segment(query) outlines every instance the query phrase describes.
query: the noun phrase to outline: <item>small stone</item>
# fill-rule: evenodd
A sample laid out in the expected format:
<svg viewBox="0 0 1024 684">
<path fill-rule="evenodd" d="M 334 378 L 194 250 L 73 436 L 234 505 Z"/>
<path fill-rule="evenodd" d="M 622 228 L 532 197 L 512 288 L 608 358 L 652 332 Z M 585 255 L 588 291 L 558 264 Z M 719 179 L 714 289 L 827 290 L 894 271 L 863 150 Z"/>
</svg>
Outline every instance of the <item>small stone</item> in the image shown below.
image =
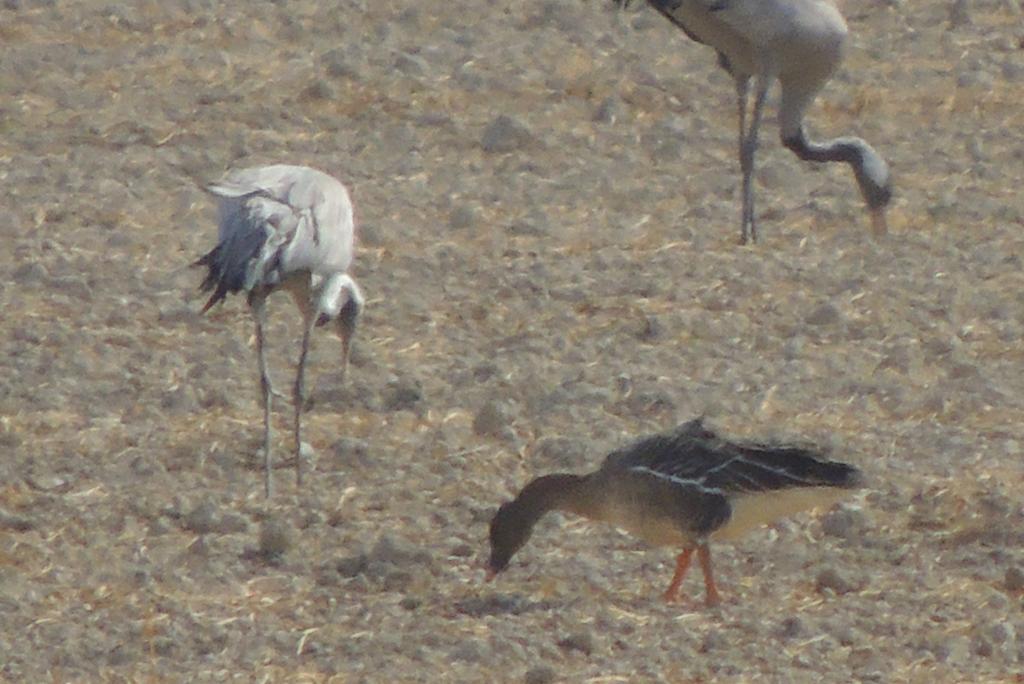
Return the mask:
<svg viewBox="0 0 1024 684">
<path fill-rule="evenodd" d="M 544 437 L 539 440 L 534 448 L 534 454 L 532 458 L 546 467 L 573 470 L 585 468 L 590 457 L 587 451 L 587 446 L 583 442 L 559 435 L 554 435 L 549 437 Z"/>
<path fill-rule="evenodd" d="M 372 464 L 368 442 L 361 439 L 346 436 L 338 439 L 330 448 L 334 462 L 340 469 L 347 470 L 355 468 L 365 468 Z"/>
<path fill-rule="evenodd" d="M 200 404 L 202 408 L 207 410 L 214 409 L 221 409 L 236 408 L 238 404 L 237 398 L 234 394 L 227 392 L 222 387 L 210 387 L 204 389 L 200 398 Z"/>
<path fill-rule="evenodd" d="M 322 79 L 318 79 L 303 90 L 299 95 L 299 101 L 331 101 L 337 99 L 337 94 L 332 84 Z"/>
<path fill-rule="evenodd" d="M 792 616 L 786 618 L 780 623 L 776 632 L 781 639 L 791 639 L 801 636 L 805 630 L 803 622 L 798 616 Z"/>
<path fill-rule="evenodd" d="M 147 534 L 152 537 L 158 537 L 167 534 L 171 531 L 171 527 L 161 518 L 157 518 L 150 521 L 147 527 Z"/>
<path fill-rule="evenodd" d="M 0 509 L 0 529 L 6 529 L 18 532 L 25 532 L 36 528 L 36 523 L 30 519 L 23 516 L 9 513 Z"/>
<path fill-rule="evenodd" d="M 999 622 L 989 626 L 986 632 L 986 636 L 993 644 L 1014 644 L 1017 640 L 1017 634 L 1016 630 L 1012 624 L 1008 622 Z"/>
<path fill-rule="evenodd" d="M 625 113 L 625 107 L 621 99 L 615 95 L 611 95 L 603 100 L 595 112 L 593 118 L 596 122 L 608 124 L 614 124 L 624 117 Z"/>
<path fill-rule="evenodd" d="M 478 212 L 475 207 L 468 205 L 459 205 L 452 210 L 449 216 L 449 227 L 454 230 L 461 230 L 473 227 L 477 223 L 478 217 Z"/>
<path fill-rule="evenodd" d="M 161 409 L 172 414 L 193 414 L 199 412 L 199 405 L 194 388 L 188 385 L 180 385 L 173 390 L 164 393 L 160 402 Z"/>
<path fill-rule="evenodd" d="M 450 551 L 450 556 L 461 558 L 467 558 L 472 556 L 474 552 L 473 547 L 467 543 L 461 542 L 452 547 Z"/>
<path fill-rule="evenodd" d="M 453 81 L 459 85 L 465 90 L 470 92 L 477 91 L 484 87 L 486 80 L 475 61 L 471 61 L 463 64 L 456 68 L 453 72 Z"/>
<path fill-rule="evenodd" d="M 963 663 L 970 659 L 970 642 L 966 636 L 957 636 L 949 640 L 946 645 L 946 662 L 953 664 Z"/>
<path fill-rule="evenodd" d="M 830 591 L 842 595 L 854 590 L 854 585 L 847 579 L 841 575 L 834 568 L 826 568 L 818 573 L 816 580 L 816 587 L 819 592 Z"/>
<path fill-rule="evenodd" d="M 699 653 L 706 653 L 725 648 L 728 644 L 726 637 L 719 631 L 710 631 L 703 639 L 699 648 Z"/>
<path fill-rule="evenodd" d="M 234 512 L 226 512 L 220 519 L 216 526 L 216 531 L 223 534 L 244 533 L 249 530 L 249 521 L 244 515 Z"/>
<path fill-rule="evenodd" d="M 417 125 L 427 127 L 441 127 L 451 125 L 453 122 L 451 116 L 444 112 L 425 112 L 417 116 L 414 120 Z"/>
<path fill-rule="evenodd" d="M 130 468 L 133 474 L 142 477 L 150 477 L 167 471 L 161 460 L 151 455 L 139 455 L 131 461 Z"/>
<path fill-rule="evenodd" d="M 487 401 L 480 409 L 474 418 L 472 426 L 475 434 L 479 436 L 494 436 L 499 434 L 507 425 L 509 421 L 508 412 L 506 408 L 501 404 L 495 401 Z"/>
<path fill-rule="evenodd" d="M 430 563 L 432 559 L 429 552 L 412 544 L 386 534 L 381 536 L 369 555 L 369 560 L 390 564 L 396 566 Z"/>
<path fill-rule="evenodd" d="M 340 559 L 335 564 L 335 568 L 340 575 L 347 578 L 354 577 L 361 574 L 366 571 L 369 563 L 368 556 L 364 553 L 354 555 Z"/>
<path fill-rule="evenodd" d="M 826 535 L 849 540 L 864 526 L 864 517 L 862 512 L 844 507 L 829 512 L 822 520 L 822 530 Z"/>
<path fill-rule="evenodd" d="M 197 320 L 199 317 L 196 311 L 184 305 L 168 305 L 160 308 L 158 314 L 158 321 L 162 323 L 170 325 Z M 118 319 L 117 315 L 112 314 L 108 319 L 108 326 L 111 319 Z M 126 325 L 128 321 L 124 321 L 121 325 Z"/>
<path fill-rule="evenodd" d="M 802 336 L 798 335 L 788 339 L 783 346 L 783 356 L 788 361 L 793 361 L 803 358 L 805 351 L 806 339 Z"/>
<path fill-rule="evenodd" d="M 406 570 L 395 569 L 393 568 L 383 573 L 381 585 L 382 590 L 392 592 L 406 593 L 409 589 L 415 579 L 413 573 Z M 368 574 L 373 575 L 372 565 Z M 376 576 L 380 576 L 379 572 Z"/>
<path fill-rule="evenodd" d="M 847 663 L 852 670 L 861 674 L 870 673 L 883 670 L 884 664 L 875 649 L 868 647 L 852 648 L 847 658 Z"/>
<path fill-rule="evenodd" d="M 535 212 L 530 215 L 522 218 L 512 223 L 508 228 L 509 234 L 519 236 L 544 236 L 550 232 L 549 222 L 546 216 L 540 212 Z"/>
<path fill-rule="evenodd" d="M 84 279 L 72 276 L 58 276 L 50 279 L 49 284 L 53 290 L 74 296 L 84 301 L 91 301 L 93 297 L 92 289 Z"/>
<path fill-rule="evenodd" d="M 556 680 L 556 673 L 554 669 L 546 665 L 540 665 L 532 668 L 525 673 L 524 680 L 524 684 L 550 684 Z"/>
<path fill-rule="evenodd" d="M 849 625 L 842 624 L 834 627 L 833 630 L 833 635 L 840 645 L 848 647 L 852 646 L 857 643 L 858 639 L 856 631 Z"/>
<path fill-rule="evenodd" d="M 810 325 L 831 325 L 841 321 L 841 314 L 838 308 L 834 305 L 830 303 L 826 303 L 816 309 L 806 317 L 805 322 Z"/>
<path fill-rule="evenodd" d="M 291 532 L 287 524 L 280 520 L 269 518 L 262 523 L 259 536 L 259 553 L 266 558 L 277 558 L 283 555 L 291 547 Z"/>
<path fill-rule="evenodd" d="M 47 279 L 48 275 L 47 269 L 41 263 L 35 262 L 30 262 L 22 265 L 15 269 L 12 275 L 12 279 L 18 284 L 22 285 L 39 283 Z"/>
<path fill-rule="evenodd" d="M 526 126 L 506 115 L 499 115 L 485 129 L 481 139 L 481 146 L 486 153 L 501 153 L 514 151 L 528 146 L 533 140 L 532 134 Z"/>
<path fill-rule="evenodd" d="M 479 384 L 483 384 L 498 374 L 499 368 L 493 362 L 486 361 L 476 365 L 472 370 L 472 374 L 473 380 Z"/>
<path fill-rule="evenodd" d="M 589 632 L 578 632 L 564 638 L 557 642 L 559 647 L 567 651 L 578 651 L 586 655 L 590 655 L 594 649 L 594 643 L 593 638 Z"/>
<path fill-rule="evenodd" d="M 395 60 L 394 65 L 396 70 L 407 75 L 416 77 L 421 76 L 428 72 L 429 66 L 426 60 L 419 56 L 407 53 L 399 53 Z"/>
<path fill-rule="evenodd" d="M 949 22 L 950 28 L 957 28 L 968 25 L 972 22 L 971 21 L 967 0 L 954 0 L 949 9 Z"/>
<path fill-rule="evenodd" d="M 312 445 L 304 441 L 300 443 L 299 454 L 300 458 L 307 463 L 315 463 L 316 459 L 316 452 Z"/>
<path fill-rule="evenodd" d="M 978 637 L 973 646 L 974 653 L 982 657 L 990 657 L 994 654 L 994 649 L 990 641 L 983 637 Z"/>
<path fill-rule="evenodd" d="M 394 379 L 390 381 L 382 393 L 382 406 L 388 411 L 412 410 L 422 401 L 423 395 L 420 383 L 415 380 Z"/>
<path fill-rule="evenodd" d="M 451 659 L 469 662 L 479 662 L 484 659 L 484 655 L 480 646 L 474 641 L 463 641 L 451 651 Z"/>
<path fill-rule="evenodd" d="M 214 531 L 216 520 L 216 508 L 212 503 L 206 502 L 202 502 L 185 515 L 183 521 L 183 527 L 187 530 L 199 534 L 206 534 Z"/>
<path fill-rule="evenodd" d="M 661 337 L 663 333 L 663 327 L 660 321 L 656 316 L 649 315 L 644 316 L 637 332 L 637 338 L 644 342 L 654 341 Z"/>
<path fill-rule="evenodd" d="M 498 595 L 476 596 L 457 601 L 455 607 L 457 612 L 476 618 L 504 614 L 518 615 L 525 611 L 524 602 L 519 596 Z"/>
<path fill-rule="evenodd" d="M 298 524 L 299 529 L 304 530 L 317 527 L 324 524 L 327 518 L 322 511 L 307 509 L 301 513 L 301 517 Z"/>
<path fill-rule="evenodd" d="M 1003 63 L 1001 69 L 1001 73 L 1004 80 L 1011 82 L 1017 82 L 1024 81 L 1024 65 L 1009 61 Z"/>
<path fill-rule="evenodd" d="M 327 74 L 333 78 L 339 78 L 356 79 L 358 76 L 358 70 L 354 67 L 346 56 L 343 50 L 338 47 L 324 54 L 321 58 L 321 63 Z"/>
<path fill-rule="evenodd" d="M 186 548 L 186 553 L 193 558 L 201 558 L 206 559 L 209 555 L 209 547 L 204 536 L 199 536 Z"/>
<path fill-rule="evenodd" d="M 996 611 L 1004 611 L 1008 609 L 1010 605 L 1009 599 L 1004 595 L 1000 593 L 991 594 L 986 602 L 986 607 Z"/>
<path fill-rule="evenodd" d="M 1004 580 L 1004 584 L 1007 590 L 1013 592 L 1019 592 L 1024 590 L 1024 570 L 1019 566 L 1012 566 L 1006 569 Z"/>
<path fill-rule="evenodd" d="M 667 392 L 659 390 L 633 392 L 624 402 L 635 415 L 650 416 L 658 414 L 669 414 L 675 409 L 675 402 Z"/>
</svg>

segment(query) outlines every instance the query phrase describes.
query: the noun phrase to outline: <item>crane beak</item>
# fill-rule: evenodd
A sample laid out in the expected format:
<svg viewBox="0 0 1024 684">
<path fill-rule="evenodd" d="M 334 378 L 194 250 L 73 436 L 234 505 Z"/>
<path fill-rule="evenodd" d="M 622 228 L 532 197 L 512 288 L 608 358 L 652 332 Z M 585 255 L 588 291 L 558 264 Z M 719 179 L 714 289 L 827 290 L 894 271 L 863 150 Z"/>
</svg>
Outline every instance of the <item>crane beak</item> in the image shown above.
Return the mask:
<svg viewBox="0 0 1024 684">
<path fill-rule="evenodd" d="M 356 290 L 356 296 L 350 298 L 340 310 L 336 319 L 337 330 L 342 346 L 342 356 L 341 371 L 343 380 L 347 371 L 350 356 L 351 344 L 362 308 L 362 300 Z"/>
<path fill-rule="evenodd" d="M 337 330 L 342 346 L 341 374 L 343 380 L 346 374 L 350 356 L 352 338 L 354 337 L 356 326 L 356 321 L 354 317 L 351 318 L 342 316 L 337 319 Z"/>
<path fill-rule="evenodd" d="M 339 320 L 338 331 L 342 347 L 342 361 L 341 366 L 342 380 L 345 376 L 349 362 L 351 346 L 351 341 L 354 334 L 354 326 L 347 326 Z"/>
<path fill-rule="evenodd" d="M 870 210 L 871 216 L 872 231 L 875 237 L 886 235 L 888 231 L 884 207 L 879 207 Z"/>
</svg>

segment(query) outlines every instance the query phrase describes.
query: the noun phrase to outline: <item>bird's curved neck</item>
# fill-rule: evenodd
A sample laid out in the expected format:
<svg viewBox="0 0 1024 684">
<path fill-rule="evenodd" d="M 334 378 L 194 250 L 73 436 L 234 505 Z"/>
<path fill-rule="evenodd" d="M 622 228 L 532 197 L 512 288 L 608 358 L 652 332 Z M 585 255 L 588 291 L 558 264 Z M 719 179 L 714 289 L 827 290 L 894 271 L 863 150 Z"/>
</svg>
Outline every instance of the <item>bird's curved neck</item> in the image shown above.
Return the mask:
<svg viewBox="0 0 1024 684">
<path fill-rule="evenodd" d="M 844 162 L 850 165 L 853 170 L 863 197 L 870 208 L 878 209 L 887 205 L 891 198 L 890 174 L 887 164 L 865 140 L 855 137 L 843 137 L 823 142 L 816 142 L 808 140 L 802 126 L 795 134 L 785 137 L 783 143 L 802 160 L 820 162 Z"/>
<path fill-rule="evenodd" d="M 796 135 L 791 136 L 785 140 L 786 145 L 801 159 L 808 161 L 825 162 L 842 161 L 856 166 L 862 163 L 862 154 L 860 148 L 866 145 L 862 140 L 855 138 L 839 138 L 823 142 L 810 141 L 807 137 L 802 127 Z M 855 143 L 860 142 L 860 146 Z"/>
<path fill-rule="evenodd" d="M 585 476 L 562 473 L 541 476 L 529 483 L 515 499 L 514 504 L 531 527 L 544 515 L 550 511 L 555 510 L 570 512 L 582 515 L 588 515 L 596 505 L 587 483 L 589 479 Z"/>
</svg>

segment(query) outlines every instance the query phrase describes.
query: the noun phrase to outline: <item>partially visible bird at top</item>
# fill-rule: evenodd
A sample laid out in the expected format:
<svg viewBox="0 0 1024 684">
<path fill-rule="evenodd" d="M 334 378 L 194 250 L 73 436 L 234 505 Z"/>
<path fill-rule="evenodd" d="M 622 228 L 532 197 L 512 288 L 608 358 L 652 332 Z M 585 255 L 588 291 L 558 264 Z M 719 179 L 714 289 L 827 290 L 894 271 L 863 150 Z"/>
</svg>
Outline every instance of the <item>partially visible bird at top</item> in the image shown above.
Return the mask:
<svg viewBox="0 0 1024 684">
<path fill-rule="evenodd" d="M 805 134 L 803 120 L 807 109 L 842 61 L 848 30 L 845 20 L 831 0 L 648 0 L 649 4 L 691 38 L 716 50 L 719 63 L 734 79 L 739 123 L 738 147 L 742 179 L 741 243 L 757 240 L 753 180 L 755 151 L 767 93 L 776 79 L 781 87 L 779 118 L 782 143 L 803 160 L 821 162 L 845 162 L 851 167 L 871 217 L 873 232 L 878 236 L 887 232 L 885 211 L 891 200 L 892 188 L 889 166 L 868 143 L 857 137 L 842 137 L 822 142 L 810 141 Z M 751 79 L 754 83 L 753 109 L 747 126 L 748 96 Z M 614 0 L 623 7 L 632 0 Z"/>
<path fill-rule="evenodd" d="M 599 469 L 584 475 L 560 473 L 541 476 L 528 483 L 513 500 L 501 505 L 489 525 L 490 555 L 487 565 L 488 580 L 506 569 L 512 557 L 529 539 L 535 526 L 546 513 L 555 510 L 573 513 L 593 520 L 607 522 L 631 532 L 653 545 L 681 547 L 672 581 L 663 597 L 674 602 L 695 550 L 703 570 L 707 605 L 712 606 L 721 600 L 711 571 L 710 540 L 733 540 L 753 528 L 801 510 L 834 504 L 851 489 L 861 487 L 863 478 L 856 467 L 827 459 L 809 448 L 780 444 L 740 443 L 722 438 L 697 419 L 681 425 L 670 433 L 649 436 L 610 454 Z"/>
<path fill-rule="evenodd" d="M 304 326 L 295 382 L 293 386 L 295 463 L 297 484 L 302 486 L 301 419 L 305 398 L 305 366 L 313 328 L 333 323 L 342 343 L 341 370 L 344 379 L 357 320 L 365 303 L 362 292 L 348 272 L 353 260 L 355 223 L 348 189 L 334 177 L 313 168 L 283 164 L 232 170 L 221 180 L 206 187 L 219 203 L 218 244 L 193 264 L 208 268 L 200 290 L 212 293 L 202 310 L 203 314 L 231 293 L 244 292 L 255 320 L 256 343 L 264 414 L 264 438 L 263 449 L 266 496 L 271 496 L 271 423 L 272 395 L 282 396 L 274 390 L 269 376 L 265 351 L 266 299 L 279 288 L 291 294 L 303 317 Z"/>
</svg>

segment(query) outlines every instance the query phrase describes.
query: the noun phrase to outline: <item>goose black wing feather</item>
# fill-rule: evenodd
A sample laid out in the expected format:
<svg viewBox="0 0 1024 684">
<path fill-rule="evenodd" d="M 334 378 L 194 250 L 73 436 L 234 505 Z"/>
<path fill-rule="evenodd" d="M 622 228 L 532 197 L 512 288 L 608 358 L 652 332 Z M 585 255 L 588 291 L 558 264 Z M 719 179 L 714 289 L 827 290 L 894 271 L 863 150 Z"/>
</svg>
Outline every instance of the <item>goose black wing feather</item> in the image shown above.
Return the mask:
<svg viewBox="0 0 1024 684">
<path fill-rule="evenodd" d="M 671 433 L 656 435 L 643 439 L 608 456 L 604 468 L 646 473 L 704 493 L 728 496 L 733 494 L 769 491 L 803 487 L 855 487 L 861 484 L 860 471 L 848 464 L 827 460 L 818 452 L 799 446 L 732 442 L 718 436 L 698 419 L 684 424 Z"/>
</svg>

